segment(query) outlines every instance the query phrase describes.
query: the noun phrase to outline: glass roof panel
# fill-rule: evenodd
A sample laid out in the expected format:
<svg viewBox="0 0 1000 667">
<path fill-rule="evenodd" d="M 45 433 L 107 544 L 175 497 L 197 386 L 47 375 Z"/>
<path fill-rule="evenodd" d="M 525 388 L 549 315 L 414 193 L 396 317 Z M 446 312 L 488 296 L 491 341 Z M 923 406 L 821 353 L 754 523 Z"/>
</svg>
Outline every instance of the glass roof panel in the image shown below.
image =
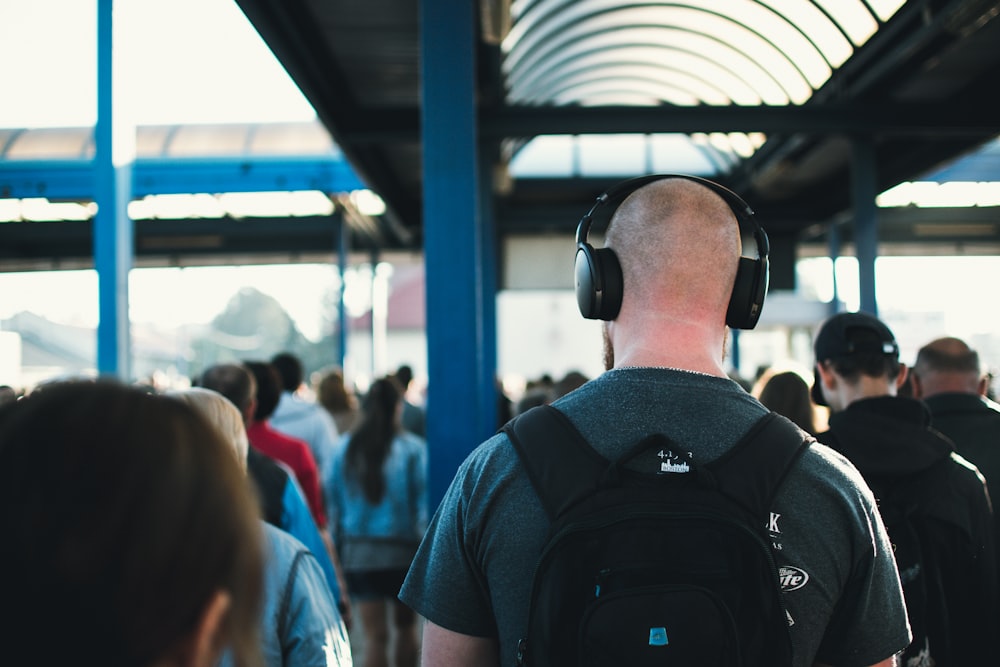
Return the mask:
<svg viewBox="0 0 1000 667">
<path fill-rule="evenodd" d="M 653 90 L 661 86 L 687 92 L 690 96 L 689 104 L 705 103 L 712 105 L 727 105 L 738 95 L 743 104 L 759 104 L 759 98 L 736 80 L 734 90 L 724 90 L 723 85 L 730 82 L 692 75 L 682 67 L 677 68 L 639 62 L 613 62 L 564 72 L 561 76 L 547 81 L 545 87 L 537 92 L 534 101 L 545 102 L 540 96 L 557 97 L 560 91 L 592 82 L 607 81 L 619 86 L 634 83 L 641 89 Z"/>
<path fill-rule="evenodd" d="M 595 33 L 586 39 L 567 44 L 546 61 L 535 64 L 525 70 L 523 76 L 511 77 L 510 100 L 520 102 L 525 90 L 539 79 L 551 76 L 564 67 L 572 67 L 581 59 L 588 58 L 588 62 L 597 64 L 603 58 L 609 62 L 624 57 L 670 63 L 682 58 L 690 62 L 693 70 L 714 78 L 721 72 L 728 72 L 721 77 L 738 79 L 755 93 L 765 105 L 780 105 L 789 104 L 789 95 L 772 75 L 747 55 L 710 36 L 667 27 L 626 27 L 613 31 Z"/>
<path fill-rule="evenodd" d="M 868 4 L 872 9 L 880 20 L 884 22 L 893 16 L 906 2 L 906 0 L 868 0 Z"/>
<path fill-rule="evenodd" d="M 705 141 L 696 144 L 685 134 L 654 134 L 650 135 L 621 135 L 541 136 L 529 143 L 510 161 L 510 173 L 516 177 L 573 176 L 593 177 L 614 176 L 673 171 L 698 175 L 713 175 L 722 169 L 729 159 Z"/>
<path fill-rule="evenodd" d="M 579 171 L 581 175 L 629 175 L 643 172 L 648 170 L 645 135 L 602 135 L 587 137 L 586 141 L 577 141 Z"/>
<path fill-rule="evenodd" d="M 710 82 L 714 89 L 723 91 L 727 99 L 717 102 L 706 99 L 708 104 L 727 104 L 731 102 L 742 105 L 759 105 L 764 101 L 760 93 L 748 85 L 745 79 L 730 69 L 706 58 L 701 54 L 673 49 L 666 46 L 647 45 L 629 46 L 592 50 L 579 55 L 571 56 L 566 63 L 543 69 L 539 68 L 532 76 L 527 77 L 511 89 L 511 95 L 522 102 L 540 103 L 554 81 L 569 75 L 585 74 L 589 71 L 599 72 L 615 67 L 657 68 L 662 72 L 679 72 L 690 78 L 692 72 L 697 72 L 703 82 Z M 779 88 L 772 86 L 772 100 L 777 99 L 777 103 L 787 102 L 787 97 L 781 97 Z"/>
<path fill-rule="evenodd" d="M 546 135 L 537 137 L 526 144 L 511 159 L 509 167 L 511 173 L 517 176 L 529 176 L 564 175 L 574 173 L 574 137 L 567 135 Z"/>
<path fill-rule="evenodd" d="M 608 76 L 596 79 L 591 77 L 549 92 L 550 99 L 557 104 L 572 104 L 578 102 L 583 106 L 594 105 L 598 96 L 602 98 L 600 105 L 623 105 L 630 104 L 626 98 L 649 100 L 646 105 L 657 105 L 665 102 L 677 106 L 693 106 L 698 104 L 698 98 L 689 92 L 672 86 L 664 82 L 653 79 L 640 79 L 633 77 L 626 79 Z"/>
<path fill-rule="evenodd" d="M 839 67 L 853 54 L 853 46 L 836 24 L 812 2 L 799 0 L 761 0 L 762 3 L 781 15 L 803 33 L 805 37 L 812 41 L 833 68 Z"/>
<path fill-rule="evenodd" d="M 689 99 L 685 99 L 680 91 L 673 91 L 669 93 L 649 93 L 632 89 L 612 89 L 596 88 L 587 92 L 587 99 L 577 102 L 569 95 L 553 101 L 558 104 L 578 104 L 582 107 L 621 106 L 656 106 L 664 103 L 682 106 L 691 106 Z"/>
<path fill-rule="evenodd" d="M 903 0 L 639 0 L 623 3 L 619 0 L 513 0 L 511 7 L 513 24 L 501 47 L 509 101 L 514 104 L 639 105 L 784 105 L 805 103 L 875 32 L 905 4 Z M 685 168 L 692 173 L 723 173 L 754 152 L 766 141 L 764 134 L 647 135 L 648 168 L 670 171 L 682 143 L 703 169 Z M 514 159 L 521 165 L 540 147 L 554 148 L 555 137 L 540 137 L 526 144 Z M 600 137 L 575 137 L 571 144 L 558 144 L 567 151 L 572 146 L 574 170 L 579 172 L 581 147 Z M 620 147 L 621 139 L 604 145 Z"/>
<path fill-rule="evenodd" d="M 719 16 L 730 17 L 758 35 L 780 51 L 799 68 L 813 87 L 817 88 L 830 77 L 831 67 L 818 48 L 795 24 L 791 23 L 782 15 L 774 12 L 755 1 L 743 0 L 722 4 L 709 0 L 696 3 L 706 9 L 714 7 Z"/>
<path fill-rule="evenodd" d="M 819 85 L 829 76 L 829 69 L 804 73 L 792 59 L 759 33 L 726 16 L 686 7 L 626 7 L 621 9 L 587 16 L 579 21 L 571 23 L 560 21 L 560 29 L 528 52 L 526 44 L 514 43 L 505 60 L 505 68 L 512 83 L 546 59 L 570 46 L 592 38 L 596 34 L 613 32 L 619 43 L 634 43 L 629 27 L 669 25 L 685 34 L 697 34 L 713 40 L 713 48 L 702 53 L 711 53 L 723 44 L 759 64 L 760 68 L 778 81 L 794 103 L 803 103 L 812 93 L 812 84 Z M 822 63 L 823 59 L 816 55 L 812 62 Z M 770 14 L 776 23 L 783 23 L 777 16 Z M 798 40 L 802 44 L 808 44 L 808 40 Z M 806 78 L 806 73 L 813 77 L 812 81 Z"/>
<path fill-rule="evenodd" d="M 622 61 L 623 56 L 611 53 L 617 48 L 658 47 L 696 55 L 721 67 L 727 66 L 767 104 L 803 104 L 851 54 L 854 47 L 864 43 L 878 30 L 880 20 L 888 20 L 904 3 L 900 0 L 873 0 L 871 9 L 861 0 L 685 0 L 674 2 L 639 0 L 623 6 L 619 0 L 540 0 L 513 3 L 514 23 L 502 46 L 505 56 L 503 65 L 514 101 L 542 102 L 538 92 L 561 75 L 554 72 L 565 67 L 581 67 L 573 58 L 590 53 L 595 76 L 600 76 L 598 52 L 606 52 L 608 62 Z M 769 77 L 777 80 L 785 94 L 776 97 L 764 81 Z M 693 68 L 691 74 L 717 84 L 717 77 Z M 733 60 L 751 60 L 759 73 L 752 74 L 746 65 L 734 66 Z M 748 104 L 731 93 L 729 103 Z M 703 103 L 720 103 L 706 98 Z"/>
<path fill-rule="evenodd" d="M 840 0 L 816 0 L 815 4 L 819 6 L 834 19 L 856 46 L 862 46 L 878 30 L 878 23 L 865 4 L 859 2 Z"/>
</svg>

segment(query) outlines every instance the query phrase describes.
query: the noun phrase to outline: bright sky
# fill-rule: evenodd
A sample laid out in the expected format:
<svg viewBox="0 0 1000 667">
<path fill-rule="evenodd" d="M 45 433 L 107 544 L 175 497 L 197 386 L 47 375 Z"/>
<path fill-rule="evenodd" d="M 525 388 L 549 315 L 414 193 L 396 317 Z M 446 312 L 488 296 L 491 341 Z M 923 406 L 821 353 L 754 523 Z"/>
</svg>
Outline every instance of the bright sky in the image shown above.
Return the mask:
<svg viewBox="0 0 1000 667">
<path fill-rule="evenodd" d="M 118 44 L 122 52 L 134 122 L 138 124 L 299 121 L 315 119 L 314 112 L 233 0 L 116 0 L 115 22 L 123 28 Z M 3 102 L 0 106 L 0 127 L 52 127 L 93 125 L 96 119 L 96 0 L 0 0 L 0 62 L 7 63 L 2 83 Z"/>
<path fill-rule="evenodd" d="M 127 99 L 135 124 L 162 124 L 228 122 L 284 122 L 312 120 L 316 114 L 233 0 L 116 0 L 115 18 L 127 85 Z M 0 127 L 60 127 L 93 125 L 96 120 L 96 0 L 0 0 L 0 62 L 17 65 L 5 67 L 0 108 Z M 171 324 L 210 321 L 241 286 L 252 286 L 280 300 L 306 335 L 317 336 L 320 322 L 317 304 L 337 280 L 332 267 L 312 266 L 226 267 L 132 271 L 130 308 L 133 321 Z M 0 274 L 0 319 L 26 309 L 57 321 L 95 326 L 97 283 L 94 271 Z"/>
</svg>

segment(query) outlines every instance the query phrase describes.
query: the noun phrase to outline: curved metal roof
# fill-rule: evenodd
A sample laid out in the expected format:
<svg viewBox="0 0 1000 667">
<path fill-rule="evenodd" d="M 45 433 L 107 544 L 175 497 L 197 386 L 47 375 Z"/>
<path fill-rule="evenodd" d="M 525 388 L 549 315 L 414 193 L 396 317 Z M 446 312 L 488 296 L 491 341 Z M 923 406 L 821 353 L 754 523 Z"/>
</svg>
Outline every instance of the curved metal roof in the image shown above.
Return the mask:
<svg viewBox="0 0 1000 667">
<path fill-rule="evenodd" d="M 512 27 L 502 42 L 502 70 L 507 88 L 507 102 L 526 105 L 635 106 L 779 106 L 804 104 L 859 47 L 863 46 L 904 3 L 900 0 L 866 3 L 859 0 L 819 1 L 803 0 L 733 1 L 690 0 L 685 2 L 593 0 L 524 0 L 511 6 Z M 735 133 L 706 139 L 704 134 L 689 135 L 692 145 L 704 150 L 709 168 L 698 173 L 725 173 L 763 143 L 763 137 Z"/>
<path fill-rule="evenodd" d="M 875 156 L 880 191 L 930 172 L 1000 135 L 1000 112 L 990 90 L 1000 58 L 1000 24 L 997 0 L 625 0 L 479 0 L 475 42 L 478 130 L 485 153 L 498 155 L 497 171 L 506 175 L 493 194 L 500 234 L 571 227 L 582 207 L 617 175 L 615 150 L 599 174 L 581 169 L 606 138 L 622 151 L 643 156 L 642 170 L 685 171 L 695 163 L 763 208 L 772 231 L 797 236 L 828 224 L 850 207 L 851 136 L 869 137 Z M 387 201 L 388 213 L 419 242 L 422 222 L 422 176 L 419 0 L 236 0 L 303 92 L 361 177 Z M 541 156 L 564 166 L 562 172 L 521 168 Z"/>
</svg>

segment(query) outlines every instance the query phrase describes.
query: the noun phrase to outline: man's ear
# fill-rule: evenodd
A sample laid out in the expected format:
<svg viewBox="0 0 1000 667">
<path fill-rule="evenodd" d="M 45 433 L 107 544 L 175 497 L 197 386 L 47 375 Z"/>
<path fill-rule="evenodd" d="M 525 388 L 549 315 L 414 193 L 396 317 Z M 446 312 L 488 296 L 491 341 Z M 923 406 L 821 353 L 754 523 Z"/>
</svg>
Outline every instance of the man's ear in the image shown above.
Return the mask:
<svg viewBox="0 0 1000 667">
<path fill-rule="evenodd" d="M 831 390 L 835 388 L 837 378 L 833 371 L 829 362 L 824 361 L 822 362 L 817 362 L 816 367 L 818 371 L 820 380 L 824 388 Z"/>
<path fill-rule="evenodd" d="M 231 597 L 228 592 L 220 589 L 214 592 L 204 607 L 198 622 L 192 633 L 182 644 L 178 664 L 182 667 L 213 667 L 218 660 L 224 643 L 223 630 L 224 621 L 231 605 Z"/>
<path fill-rule="evenodd" d="M 987 375 L 980 378 L 977 387 L 977 392 L 980 397 L 985 397 L 988 392 L 990 383 L 990 379 Z"/>
<path fill-rule="evenodd" d="M 252 397 L 243 412 L 244 423 L 248 426 L 254 423 L 255 419 L 254 418 L 257 406 L 257 398 Z"/>
<path fill-rule="evenodd" d="M 904 385 L 907 379 L 909 372 L 908 367 L 904 364 L 900 363 L 900 369 L 896 379 L 895 383 L 897 390 Z"/>
</svg>

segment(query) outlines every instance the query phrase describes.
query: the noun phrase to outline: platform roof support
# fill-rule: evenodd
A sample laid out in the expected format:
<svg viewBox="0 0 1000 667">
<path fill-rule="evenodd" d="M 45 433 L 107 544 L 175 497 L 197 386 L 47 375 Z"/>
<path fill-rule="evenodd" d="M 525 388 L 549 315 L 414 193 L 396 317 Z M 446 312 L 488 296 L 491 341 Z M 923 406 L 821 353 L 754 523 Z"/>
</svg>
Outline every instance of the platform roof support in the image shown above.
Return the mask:
<svg viewBox="0 0 1000 667">
<path fill-rule="evenodd" d="M 429 495 L 432 508 L 437 505 L 462 461 L 473 447 L 496 430 L 495 403 L 482 397 L 495 396 L 495 349 L 486 351 L 496 335 L 484 329 L 496 319 L 485 314 L 495 308 L 495 294 L 489 292 L 493 281 L 484 279 L 487 254 L 495 251 L 491 240 L 484 239 L 480 194 L 481 186 L 475 94 L 476 68 L 474 3 L 455 3 L 448 0 L 427 0 L 420 3 L 423 164 L 423 210 L 428 350 L 427 436 L 429 451 Z"/>
<path fill-rule="evenodd" d="M 859 276 L 860 310 L 877 316 L 877 301 L 875 289 L 875 262 L 878 255 L 878 212 L 876 201 L 878 191 L 876 179 L 876 160 L 874 146 L 870 137 L 858 136 L 853 139 L 852 146 L 853 151 L 851 177 L 854 229 Z"/>
<path fill-rule="evenodd" d="M 131 348 L 128 303 L 128 277 L 133 261 L 133 236 L 132 223 L 128 216 L 127 207 L 131 194 L 131 163 L 134 158 L 134 128 L 131 140 L 115 105 L 114 0 L 98 0 L 97 88 L 98 109 L 95 133 L 95 154 L 94 169 L 96 200 L 98 207 L 94 228 L 94 263 L 98 278 L 99 321 L 97 329 L 97 370 L 99 374 L 116 376 L 124 380 L 130 379 Z"/>
</svg>

